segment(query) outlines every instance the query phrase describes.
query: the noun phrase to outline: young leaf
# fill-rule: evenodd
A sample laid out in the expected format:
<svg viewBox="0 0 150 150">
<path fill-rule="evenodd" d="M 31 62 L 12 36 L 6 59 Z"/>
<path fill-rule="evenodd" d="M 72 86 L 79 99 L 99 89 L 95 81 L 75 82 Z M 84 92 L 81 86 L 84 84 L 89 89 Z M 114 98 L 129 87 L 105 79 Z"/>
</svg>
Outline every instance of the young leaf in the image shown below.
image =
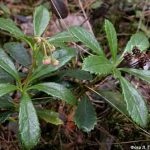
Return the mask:
<svg viewBox="0 0 150 150">
<path fill-rule="evenodd" d="M 41 36 L 42 34 L 45 30 L 48 24 L 50 19 L 50 15 L 49 12 L 46 7 L 45 7 L 41 5 L 42 6 L 37 7 L 35 10 L 33 23 L 34 25 L 34 35 L 37 36 Z"/>
<path fill-rule="evenodd" d="M 46 82 L 48 83 L 42 83 L 35 85 L 31 87 L 30 88 L 30 89 L 34 89 L 45 92 L 46 93 L 53 96 L 65 101 L 70 104 L 73 105 L 75 105 L 77 102 L 76 98 L 74 96 L 69 89 L 66 88 L 60 84 L 51 82 Z"/>
<path fill-rule="evenodd" d="M 93 129 L 97 122 L 96 112 L 95 112 L 94 108 L 89 99 L 87 96 L 84 96 L 81 100 L 78 105 L 75 113 L 74 120 L 77 125 L 79 129 L 81 129 L 86 132 L 89 132 Z"/>
<path fill-rule="evenodd" d="M 25 36 L 23 32 L 19 29 L 13 21 L 9 19 L 0 18 L 0 29 L 1 29 L 8 32 L 16 37 L 21 37 Z"/>
<path fill-rule="evenodd" d="M 149 46 L 149 42 L 147 37 L 146 37 L 144 33 L 140 32 L 138 33 L 137 33 L 131 36 L 130 40 L 128 42 L 124 51 L 124 53 L 127 52 L 131 52 L 134 46 L 135 47 L 136 46 L 137 47 L 142 51 L 146 50 Z"/>
<path fill-rule="evenodd" d="M 120 78 L 121 85 L 122 89 L 122 92 L 124 97 L 125 103 L 126 101 L 127 110 L 132 119 L 138 124 L 143 127 L 146 127 L 148 120 L 148 112 L 144 99 L 142 97 L 137 91 L 125 78 L 121 77 Z"/>
<path fill-rule="evenodd" d="M 31 80 L 33 81 L 34 80 L 52 72 L 57 70 L 58 69 L 63 66 L 75 56 L 76 56 L 76 53 L 74 49 L 66 48 L 65 49 L 61 49 L 56 51 L 53 53 L 53 57 L 55 57 L 58 61 L 59 59 L 59 64 L 58 66 L 48 65 L 41 65 L 33 72 Z"/>
<path fill-rule="evenodd" d="M 77 27 L 71 27 L 69 30 L 73 36 L 77 38 L 79 41 L 83 43 L 94 52 L 99 55 L 104 55 L 103 51 L 95 37 L 89 32 L 84 29 L 85 28 Z"/>
<path fill-rule="evenodd" d="M 105 20 L 105 27 L 104 25 L 105 29 L 105 30 L 109 46 L 112 56 L 112 57 L 115 62 L 117 53 L 118 46 L 117 35 L 115 29 L 113 25 L 109 20 Z"/>
<path fill-rule="evenodd" d="M 21 43 L 13 42 L 8 42 L 10 43 L 6 43 L 4 46 L 5 49 L 10 56 L 16 61 L 20 64 L 27 67 L 28 66 L 31 64 L 31 58 L 28 52 Z"/>
<path fill-rule="evenodd" d="M 13 63 L 9 58 L 6 53 L 5 53 L 3 49 L 0 48 L 0 67 L 10 74 L 11 75 L 16 79 L 19 80 L 19 76 L 17 71 Z"/>
<path fill-rule="evenodd" d="M 127 72 L 130 74 L 131 74 L 138 77 L 139 78 L 149 83 L 150 83 L 150 70 L 142 70 L 138 69 L 126 68 L 120 68 L 120 70 Z"/>
<path fill-rule="evenodd" d="M 14 85 L 9 84 L 1 83 L 0 86 L 0 97 L 6 94 L 16 90 L 18 88 Z"/>
<path fill-rule="evenodd" d="M 64 123 L 63 122 L 59 117 L 59 114 L 51 110 L 41 109 L 37 109 L 37 113 L 39 117 L 49 123 L 51 123 L 55 125 L 59 125 Z"/>
<path fill-rule="evenodd" d="M 90 56 L 86 58 L 85 59 L 83 63 L 83 65 L 82 69 L 86 71 L 90 71 L 88 72 L 93 73 L 101 75 L 112 73 L 111 72 L 113 68 L 113 65 L 111 64 L 107 58 L 100 56 L 96 56 L 96 55 L 94 56 Z"/>
<path fill-rule="evenodd" d="M 22 96 L 19 109 L 19 128 L 21 139 L 21 140 L 23 144 L 26 148 L 27 149 L 31 149 L 38 143 L 40 136 L 40 130 L 38 118 L 34 107 L 30 98 L 28 94 L 26 93 L 25 92 Z"/>
</svg>

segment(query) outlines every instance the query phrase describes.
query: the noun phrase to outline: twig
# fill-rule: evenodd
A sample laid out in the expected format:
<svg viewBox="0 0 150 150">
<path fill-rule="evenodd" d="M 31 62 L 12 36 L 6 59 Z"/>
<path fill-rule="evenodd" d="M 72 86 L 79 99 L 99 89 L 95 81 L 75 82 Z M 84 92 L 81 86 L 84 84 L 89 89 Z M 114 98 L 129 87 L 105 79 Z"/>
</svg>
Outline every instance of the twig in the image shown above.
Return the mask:
<svg viewBox="0 0 150 150">
<path fill-rule="evenodd" d="M 85 18 L 85 20 L 88 20 L 88 17 L 87 16 L 83 7 L 83 5 L 81 1 L 82 0 L 79 0 L 79 4 Z M 87 24 L 91 33 L 94 35 L 91 25 L 89 22 L 90 21 L 87 21 Z"/>
<path fill-rule="evenodd" d="M 58 10 L 53 1 L 54 0 L 51 0 L 51 1 L 54 6 L 54 7 L 56 10 L 59 16 L 62 20 L 62 22 L 64 25 L 67 31 L 73 36 L 75 35 L 69 30 L 69 28 L 61 16 L 61 15 Z M 84 50 L 85 52 L 90 53 L 88 51 Z M 93 32 L 92 31 L 92 33 L 93 33 Z M 79 46 L 79 45 L 78 44 L 78 46 Z M 83 49 L 82 48 L 82 50 L 83 50 Z"/>
<path fill-rule="evenodd" d="M 146 6 L 146 2 L 147 4 L 148 0 L 145 0 L 145 3 L 143 7 L 139 21 L 138 28 L 137 29 L 137 33 L 140 29 L 142 24 L 142 21 L 144 17 L 144 13 Z"/>
<path fill-rule="evenodd" d="M 120 111 L 114 104 L 107 100 L 107 99 L 94 89 L 90 87 L 86 86 L 85 85 L 86 88 L 93 92 L 101 97 L 109 103 L 111 103 L 111 105 L 115 108 L 121 113 L 128 118 L 128 120 L 134 124 L 136 128 L 137 128 L 143 131 L 146 135 L 146 136 L 150 138 L 150 133 L 149 132 L 145 130 L 141 127 L 136 124 L 125 114 Z"/>
</svg>

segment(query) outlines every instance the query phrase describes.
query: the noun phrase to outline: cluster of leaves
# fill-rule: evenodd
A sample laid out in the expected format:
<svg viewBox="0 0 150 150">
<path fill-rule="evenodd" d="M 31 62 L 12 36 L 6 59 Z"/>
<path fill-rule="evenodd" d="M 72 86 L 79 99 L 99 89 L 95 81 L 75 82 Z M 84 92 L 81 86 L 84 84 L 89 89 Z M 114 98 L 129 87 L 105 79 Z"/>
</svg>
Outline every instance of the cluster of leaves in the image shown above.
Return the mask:
<svg viewBox="0 0 150 150">
<path fill-rule="evenodd" d="M 34 36 L 29 36 L 25 35 L 15 24 L 12 20 L 8 19 L 0 18 L 0 29 L 9 33 L 14 37 L 25 42 L 30 46 L 31 52 L 25 48 L 23 44 L 19 42 L 9 42 L 4 44 L 3 48 L 0 48 L 0 79 L 0 96 L 1 96 L 0 100 L 1 108 L 5 109 L 4 113 L 1 113 L 1 123 L 7 119 L 11 114 L 15 112 L 19 112 L 19 129 L 22 145 L 28 149 L 30 149 L 35 146 L 38 142 L 40 137 L 40 129 L 38 116 L 48 122 L 56 125 L 64 123 L 59 117 L 59 114 L 55 111 L 34 107 L 31 98 L 36 95 L 39 90 L 58 99 L 60 99 L 71 105 L 77 104 L 77 100 L 70 90 L 64 86 L 58 83 L 52 82 L 42 82 L 41 78 L 44 76 L 49 75 L 63 66 L 74 57 L 75 57 L 76 53 L 74 49 L 68 48 L 58 48 L 52 55 L 59 60 L 59 64 L 55 66 L 50 64 L 46 65 L 42 64 L 43 54 L 42 56 L 41 47 L 36 39 L 38 36 L 39 40 L 45 30 L 49 22 L 50 18 L 50 13 L 44 6 L 40 6 L 35 9 L 33 24 L 34 22 Z M 9 93 L 15 92 L 14 91 L 18 92 L 22 95 L 19 98 L 19 105 L 12 100 Z M 27 71 L 24 72 L 20 70 L 20 65 L 22 70 L 26 68 Z M 15 65 L 16 62 L 19 66 Z"/>
<path fill-rule="evenodd" d="M 117 55 L 118 48 L 117 41 L 117 37 L 115 29 L 113 25 L 110 21 L 106 20 L 105 21 L 105 26 L 104 24 L 107 39 L 108 41 L 109 47 L 111 54 L 112 57 L 109 59 L 105 56 L 101 47 L 100 47 L 98 42 L 91 36 L 87 36 L 84 32 L 84 30 L 79 28 L 71 29 L 71 31 L 75 37 L 76 37 L 81 41 L 90 47 L 96 54 L 90 56 L 84 59 L 83 65 L 82 68 L 83 70 L 88 71 L 97 75 L 98 76 L 106 76 L 111 75 L 115 78 L 119 80 L 122 89 L 122 93 L 124 98 L 123 102 L 120 100 L 119 104 L 120 103 L 123 103 L 122 105 L 126 107 L 123 109 L 116 104 L 116 102 L 113 102 L 109 96 L 108 97 L 108 93 L 99 92 L 98 94 L 103 97 L 114 107 L 127 116 L 130 116 L 133 120 L 135 122 L 141 126 L 146 128 L 148 121 L 148 110 L 145 101 L 141 95 L 131 83 L 123 76 L 122 77 L 122 72 L 125 72 L 135 76 L 145 81 L 149 82 L 149 77 L 150 71 L 146 70 L 135 69 L 127 68 L 119 68 L 119 65 L 123 59 L 124 54 L 127 52 L 131 52 L 134 47 L 136 46 L 142 51 L 146 51 L 149 46 L 149 42 L 147 38 L 144 34 L 140 32 L 133 35 L 127 44 L 123 53 L 119 58 Z M 84 37 L 84 42 L 83 40 Z M 89 39 L 92 38 L 91 40 Z"/>
<path fill-rule="evenodd" d="M 117 56 L 118 47 L 117 40 L 117 35 L 115 29 L 113 25 L 109 20 L 105 20 L 104 29 L 105 27 L 106 36 L 108 41 L 109 47 L 111 54 L 112 57 L 109 59 L 105 56 L 101 47 L 100 47 L 98 42 L 91 36 L 87 36 L 87 35 L 84 30 L 78 27 L 73 29 L 70 29 L 74 36 L 84 43 L 93 50 L 96 54 L 90 56 L 84 59 L 83 65 L 82 68 L 83 70 L 88 71 L 97 75 L 98 76 L 106 76 L 111 75 L 115 78 L 119 80 L 121 87 L 124 99 L 123 103 L 120 99 L 120 103 L 126 108 L 122 109 L 116 104 L 116 103 L 112 101 L 110 96 L 108 100 L 107 96 L 108 97 L 107 93 L 99 92 L 98 94 L 103 97 L 114 107 L 127 116 L 130 116 L 133 120 L 135 122 L 141 126 L 146 128 L 148 121 L 148 109 L 145 101 L 141 95 L 136 89 L 122 74 L 122 72 L 125 72 L 135 76 L 145 81 L 149 82 L 149 77 L 150 71 L 146 70 L 135 69 L 129 68 L 119 68 L 119 64 L 122 62 L 124 54 L 127 52 L 131 52 L 134 47 L 138 47 L 141 51 L 146 51 L 149 46 L 149 42 L 147 38 L 144 34 L 140 32 L 133 35 L 127 44 L 123 53 L 121 56 Z"/>
<path fill-rule="evenodd" d="M 61 78 L 65 76 L 76 78 L 80 80 L 90 80 L 91 84 L 93 80 L 92 74 L 95 74 L 95 77 L 103 77 L 112 76 L 118 80 L 119 80 L 121 86 L 123 98 L 116 101 L 113 99 L 114 95 L 111 91 L 96 91 L 89 87 L 89 89 L 105 99 L 105 100 L 122 113 L 132 118 L 134 122 L 143 127 L 146 127 L 148 120 L 148 111 L 145 100 L 137 90 L 122 74 L 122 71 L 138 77 L 145 81 L 150 82 L 150 71 L 127 68 L 119 68 L 119 65 L 123 59 L 124 54 L 127 52 L 131 52 L 133 47 L 136 46 L 142 51 L 146 50 L 149 46 L 149 42 L 146 36 L 142 33 L 137 33 L 132 36 L 127 45 L 122 55 L 118 57 L 118 48 L 116 30 L 110 21 L 106 20 L 104 26 L 112 58 L 108 59 L 105 55 L 103 50 L 93 35 L 80 27 L 72 27 L 67 31 L 62 32 L 50 38 L 44 38 L 42 35 L 46 28 L 50 20 L 50 14 L 46 8 L 42 6 L 40 6 L 35 9 L 33 24 L 34 24 L 34 36 L 26 36 L 14 23 L 12 20 L 8 19 L 0 18 L 0 29 L 9 33 L 17 39 L 26 42 L 30 46 L 31 52 L 25 48 L 23 44 L 19 42 L 10 42 L 4 44 L 3 48 L 0 48 L 0 104 L 0 108 L 5 109 L 4 113 L 1 113 L 0 123 L 4 121 L 14 112 L 19 112 L 19 131 L 22 145 L 29 149 L 33 148 L 38 143 L 40 136 L 39 117 L 47 122 L 57 125 L 64 123 L 59 117 L 58 113 L 54 111 L 36 107 L 31 98 L 36 95 L 40 91 L 52 96 L 51 98 L 60 99 L 73 106 L 77 107 L 74 118 L 74 120 L 78 127 L 84 131 L 89 132 L 94 128 L 97 120 L 95 110 L 88 97 L 85 93 L 81 93 L 80 102 L 79 102 L 70 89 L 66 88 L 63 84 L 59 83 L 60 79 L 55 82 L 43 82 L 44 77 L 49 77 L 55 73 L 61 74 Z M 77 55 L 75 49 L 66 47 L 65 42 L 77 42 L 79 41 L 86 45 L 94 54 L 91 55 L 84 59 L 82 67 L 82 70 L 66 70 L 59 72 L 61 67 L 71 60 L 71 59 Z M 45 55 L 42 50 L 45 46 L 45 42 L 48 45 L 57 47 L 56 51 L 55 51 L 50 54 L 60 62 L 56 65 L 50 64 L 46 65 L 41 63 Z M 20 93 L 19 104 L 13 101 L 9 93 L 14 93 L 15 90 L 15 93 Z M 21 65 L 21 68 L 27 68 L 28 71 L 24 72 L 19 70 Z M 13 63 L 17 62 L 18 66 Z"/>
</svg>

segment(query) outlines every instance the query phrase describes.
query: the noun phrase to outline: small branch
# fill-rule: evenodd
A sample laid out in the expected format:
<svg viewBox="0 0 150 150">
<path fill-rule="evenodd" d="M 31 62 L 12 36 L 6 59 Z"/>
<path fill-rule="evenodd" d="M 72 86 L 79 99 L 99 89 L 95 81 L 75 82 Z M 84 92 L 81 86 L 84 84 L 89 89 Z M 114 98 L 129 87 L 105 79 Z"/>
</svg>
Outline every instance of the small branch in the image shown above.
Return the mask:
<svg viewBox="0 0 150 150">
<path fill-rule="evenodd" d="M 85 18 L 86 21 L 87 19 L 87 24 L 91 33 L 94 35 L 91 25 L 88 20 L 88 18 L 85 11 L 83 7 L 83 5 L 81 1 L 82 0 L 79 0 L 79 4 Z"/>
<path fill-rule="evenodd" d="M 137 27 L 137 32 L 140 30 L 142 23 L 143 20 L 145 16 L 144 17 L 144 13 L 146 6 L 146 5 L 148 1 L 149 0 L 145 0 L 145 3 L 143 7 L 139 21 L 138 28 Z"/>
</svg>

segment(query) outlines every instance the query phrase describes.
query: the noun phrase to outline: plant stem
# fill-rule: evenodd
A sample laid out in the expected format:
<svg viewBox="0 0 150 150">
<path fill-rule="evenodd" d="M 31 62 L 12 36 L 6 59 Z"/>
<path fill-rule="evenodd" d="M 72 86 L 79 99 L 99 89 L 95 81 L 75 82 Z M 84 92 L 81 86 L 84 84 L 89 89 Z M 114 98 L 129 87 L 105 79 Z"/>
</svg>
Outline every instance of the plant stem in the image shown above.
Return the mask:
<svg viewBox="0 0 150 150">
<path fill-rule="evenodd" d="M 38 49 L 36 44 L 33 44 L 35 45 L 31 47 L 32 49 L 33 54 L 32 57 L 32 64 L 30 70 L 29 68 L 29 72 L 26 78 L 26 79 L 23 84 L 23 90 L 27 90 L 26 89 L 30 83 L 30 79 L 32 75 L 32 73 L 34 69 L 36 66 L 36 56 Z M 35 56 L 34 54 L 35 52 Z"/>
</svg>

